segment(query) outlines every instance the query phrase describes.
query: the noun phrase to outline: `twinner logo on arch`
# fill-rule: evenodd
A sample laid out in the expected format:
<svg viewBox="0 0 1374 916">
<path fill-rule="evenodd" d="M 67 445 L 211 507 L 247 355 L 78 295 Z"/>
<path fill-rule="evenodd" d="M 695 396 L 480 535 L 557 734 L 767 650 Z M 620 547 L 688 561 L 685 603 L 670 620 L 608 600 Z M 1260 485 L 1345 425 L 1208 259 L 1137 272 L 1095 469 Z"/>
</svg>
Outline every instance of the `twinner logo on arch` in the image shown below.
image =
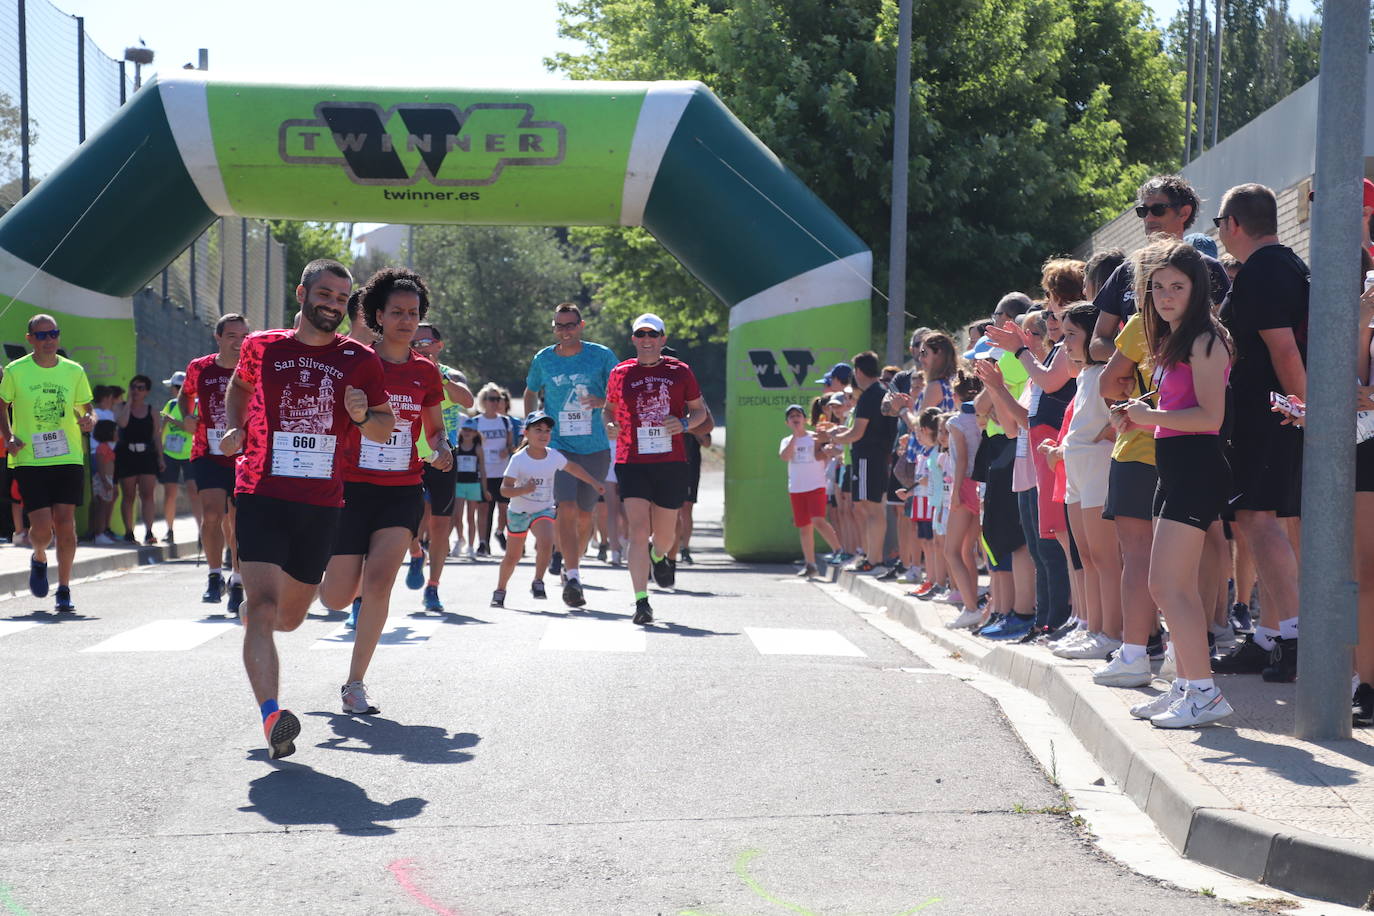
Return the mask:
<svg viewBox="0 0 1374 916">
<path fill-rule="evenodd" d="M 536 120 L 533 105 L 522 103 L 478 103 L 463 107 L 439 103 L 400 104 L 388 109 L 370 102 L 321 102 L 316 106 L 314 119 L 287 119 L 279 127 L 279 148 L 282 161 L 293 164 L 341 166 L 353 183 L 372 186 L 403 186 L 424 182 L 439 186 L 487 186 L 495 183 L 507 167 L 559 165 L 566 155 L 566 126 L 560 122 Z"/>
</svg>

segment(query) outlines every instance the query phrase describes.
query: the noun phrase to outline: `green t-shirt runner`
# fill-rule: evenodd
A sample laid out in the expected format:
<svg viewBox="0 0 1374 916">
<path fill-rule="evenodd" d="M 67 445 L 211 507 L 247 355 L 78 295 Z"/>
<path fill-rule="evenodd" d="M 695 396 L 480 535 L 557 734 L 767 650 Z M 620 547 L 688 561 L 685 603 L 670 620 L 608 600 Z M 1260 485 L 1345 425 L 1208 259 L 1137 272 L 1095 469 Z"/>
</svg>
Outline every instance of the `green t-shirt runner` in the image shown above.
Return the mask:
<svg viewBox="0 0 1374 916">
<path fill-rule="evenodd" d="M 440 404 L 446 436 L 451 446 L 456 446 L 459 432 L 462 423 L 465 418 L 462 407 L 452 400 L 445 389 L 444 397 Z M 427 436 L 422 436 L 416 442 L 418 456 L 423 462 L 432 453 Z M 446 381 L 450 380 L 450 376 L 458 370 L 438 362 L 438 367 L 441 377 Z"/>
<path fill-rule="evenodd" d="M 189 460 L 193 445 L 193 434 L 164 422 L 162 426 L 163 433 L 162 442 L 164 457 L 179 460 Z M 164 417 L 181 423 L 183 418 L 177 398 L 173 398 L 167 402 L 161 412 Z"/>
<path fill-rule="evenodd" d="M 12 466 L 56 466 L 70 464 L 84 465 L 85 460 L 76 408 L 93 402 L 92 391 L 84 368 L 75 361 L 58 355 L 55 367 L 43 368 L 34 362 L 32 353 L 8 363 L 0 380 L 0 398 L 12 406 L 12 434 L 25 444 L 11 458 Z"/>
</svg>

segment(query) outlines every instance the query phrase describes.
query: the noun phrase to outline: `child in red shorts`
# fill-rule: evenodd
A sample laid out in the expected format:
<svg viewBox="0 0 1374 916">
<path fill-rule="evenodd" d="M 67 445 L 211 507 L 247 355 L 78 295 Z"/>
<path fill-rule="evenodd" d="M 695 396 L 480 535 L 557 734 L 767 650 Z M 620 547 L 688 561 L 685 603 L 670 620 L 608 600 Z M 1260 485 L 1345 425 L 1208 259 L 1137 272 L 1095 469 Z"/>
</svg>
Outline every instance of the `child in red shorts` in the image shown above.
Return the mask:
<svg viewBox="0 0 1374 916">
<path fill-rule="evenodd" d="M 780 441 L 779 457 L 788 464 L 788 484 L 794 523 L 800 537 L 804 558 L 804 567 L 797 575 L 809 578 L 818 575 L 815 553 L 815 532 L 819 531 L 832 550 L 838 550 L 840 546 L 839 538 L 826 517 L 825 481 L 826 457 L 821 451 L 815 438 L 807 429 L 805 411 L 800 405 L 792 404 L 786 410 L 786 420 L 792 432 Z"/>
</svg>

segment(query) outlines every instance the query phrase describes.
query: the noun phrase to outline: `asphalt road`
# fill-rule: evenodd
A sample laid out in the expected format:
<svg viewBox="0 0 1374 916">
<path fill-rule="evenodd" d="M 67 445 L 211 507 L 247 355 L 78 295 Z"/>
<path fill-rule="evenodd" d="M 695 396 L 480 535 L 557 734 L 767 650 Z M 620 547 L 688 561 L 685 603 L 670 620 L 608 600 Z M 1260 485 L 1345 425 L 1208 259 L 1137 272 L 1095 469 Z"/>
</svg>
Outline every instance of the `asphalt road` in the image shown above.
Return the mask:
<svg viewBox="0 0 1374 916">
<path fill-rule="evenodd" d="M 241 668 L 238 629 L 198 601 L 205 569 L 178 563 L 80 584 L 74 591 L 81 614 L 62 623 L 32 611 L 50 603 L 21 597 L 0 602 L 0 656 L 6 695 L 0 765 L 0 915 L 290 912 L 344 914 L 672 914 L 676 916 L 765 916 L 769 914 L 1196 914 L 1232 911 L 1226 904 L 1140 878 L 1100 854 L 1057 807 L 1062 801 L 987 697 L 936 671 L 784 567 L 737 566 L 719 551 L 718 528 L 704 527 L 695 546 L 699 564 L 680 569 L 678 593 L 653 596 L 660 623 L 644 633 L 631 625 L 628 573 L 589 563 L 589 613 L 565 613 L 556 598 L 539 603 L 528 595 L 529 566 L 518 569 L 505 610 L 487 608 L 497 564 L 450 562 L 441 589 L 446 616 L 413 616 L 420 593 L 396 588 L 390 633 L 367 678 L 382 716 L 341 716 L 336 697 L 348 663 L 338 615 L 317 615 L 279 640 L 284 676 L 282 699 L 305 724 L 295 757 L 266 761 L 258 715 Z M 718 474 L 704 485 L 704 504 L 720 502 Z"/>
</svg>

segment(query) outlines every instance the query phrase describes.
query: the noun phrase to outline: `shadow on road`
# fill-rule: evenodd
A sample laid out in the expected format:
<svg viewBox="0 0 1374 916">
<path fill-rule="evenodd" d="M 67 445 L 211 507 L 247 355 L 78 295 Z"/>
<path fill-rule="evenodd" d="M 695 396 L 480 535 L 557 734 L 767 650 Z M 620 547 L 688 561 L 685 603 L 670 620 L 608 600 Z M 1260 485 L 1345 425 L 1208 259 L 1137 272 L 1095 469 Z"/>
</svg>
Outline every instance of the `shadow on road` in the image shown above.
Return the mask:
<svg viewBox="0 0 1374 916">
<path fill-rule="evenodd" d="M 320 748 L 358 753 L 396 756 L 407 762 L 430 764 L 464 763 L 473 759 L 473 754 L 466 752 L 478 744 L 481 737 L 473 733 L 450 733 L 444 728 L 428 725 L 407 725 L 377 716 L 355 716 L 313 711 L 309 715 L 325 718 L 336 736 L 316 745 Z"/>
<path fill-rule="evenodd" d="M 1199 730 L 1196 745 L 1217 751 L 1217 755 L 1201 758 L 1208 763 L 1217 763 L 1238 767 L 1257 767 L 1267 769 L 1295 785 L 1337 787 L 1355 784 L 1359 780 L 1355 770 L 1328 764 L 1318 760 L 1308 751 L 1302 748 L 1250 739 L 1231 729 L 1218 728 Z M 1365 768 L 1374 763 L 1374 749 L 1359 742 L 1349 741 L 1340 744 L 1359 748 L 1357 759 Z"/>
<path fill-rule="evenodd" d="M 651 625 L 645 626 L 643 631 L 649 634 L 670 635 L 699 638 L 700 637 L 723 636 L 732 637 L 741 636 L 739 632 L 723 632 L 686 626 L 668 621 L 660 620 Z"/>
<path fill-rule="evenodd" d="M 239 811 L 258 814 L 271 823 L 285 826 L 332 825 L 343 835 L 393 834 L 395 829 L 379 822 L 417 817 L 428 803 L 424 798 L 412 797 L 385 804 L 372 800 L 361 786 L 344 779 L 324 774 L 304 765 L 285 760 L 270 762 L 264 749 L 256 749 L 249 754 L 251 759 L 270 763 L 275 770 L 249 783 L 248 806 L 240 807 Z"/>
<path fill-rule="evenodd" d="M 490 624 L 490 621 L 447 611 L 438 613 L 420 610 L 407 615 L 412 618 L 426 620 L 437 620 L 445 624 L 457 625 L 478 624 Z"/>
<path fill-rule="evenodd" d="M 41 610 L 35 610 L 27 614 L 21 615 L 14 615 L 2 618 L 4 621 L 31 622 L 49 624 L 68 622 L 79 622 L 101 620 L 98 616 L 87 615 L 77 612 L 63 613 L 59 614 L 53 611 Z"/>
</svg>

